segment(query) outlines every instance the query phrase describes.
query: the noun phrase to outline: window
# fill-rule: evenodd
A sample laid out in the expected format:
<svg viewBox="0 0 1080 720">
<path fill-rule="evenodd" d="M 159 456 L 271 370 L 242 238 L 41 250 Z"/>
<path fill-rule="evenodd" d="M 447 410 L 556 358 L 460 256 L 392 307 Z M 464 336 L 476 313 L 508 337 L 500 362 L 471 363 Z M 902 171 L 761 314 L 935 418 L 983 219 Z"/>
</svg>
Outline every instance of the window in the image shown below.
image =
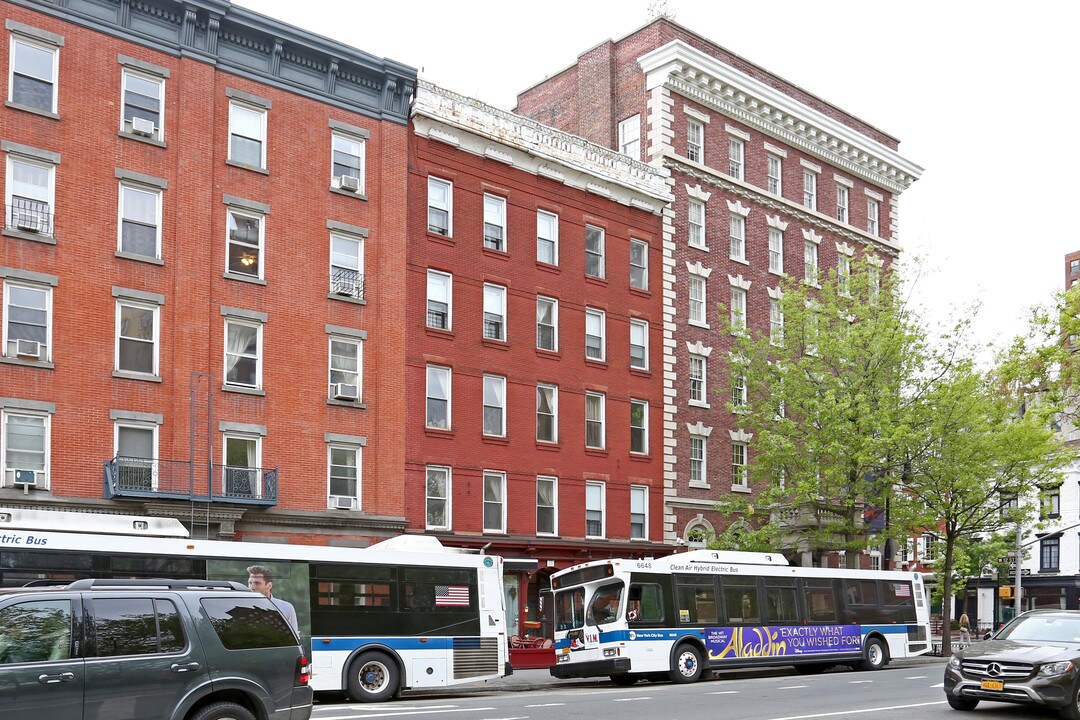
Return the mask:
<svg viewBox="0 0 1080 720">
<path fill-rule="evenodd" d="M 730 320 L 732 328 L 737 331 L 746 329 L 747 297 L 747 290 L 737 287 L 731 287 L 731 299 Z"/>
<path fill-rule="evenodd" d="M 776 195 L 782 195 L 782 160 L 779 156 L 767 155 L 767 191 Z"/>
<path fill-rule="evenodd" d="M 4 484 L 11 487 L 16 481 L 27 484 L 31 481 L 38 487 L 47 488 L 49 484 L 50 444 L 50 417 L 45 414 L 38 414 L 4 411 L 2 415 L 3 421 L 3 438 Z"/>
<path fill-rule="evenodd" d="M 733 137 L 729 137 L 729 174 L 736 179 L 743 180 L 744 176 L 744 144 L 742 140 Z"/>
<path fill-rule="evenodd" d="M 118 251 L 155 259 L 161 258 L 161 191 L 120 183 L 119 207 L 120 223 L 118 243 Z"/>
<path fill-rule="evenodd" d="M 157 425 L 127 424 L 118 422 L 115 426 L 115 454 L 118 467 L 120 487 L 126 490 L 144 490 L 149 491 L 157 488 Z"/>
<path fill-rule="evenodd" d="M 505 418 L 506 408 L 506 378 L 501 376 L 485 375 L 483 381 L 483 434 L 491 436 L 505 436 L 506 422 Z"/>
<path fill-rule="evenodd" d="M 585 314 L 585 358 L 594 360 L 603 361 L 606 355 L 605 330 L 605 315 L 604 311 L 587 308 Z"/>
<path fill-rule="evenodd" d="M 536 342 L 537 348 L 554 352 L 558 350 L 558 300 L 553 298 L 537 296 L 537 337 Z"/>
<path fill-rule="evenodd" d="M 935 535 L 928 533 L 924 533 L 921 538 L 923 545 L 921 556 L 921 560 L 925 563 L 933 562 L 937 557 L 937 543 L 938 539 Z"/>
<path fill-rule="evenodd" d="M 1044 491 L 1042 506 L 1042 519 L 1053 518 L 1058 518 L 1060 515 L 1060 486 Z"/>
<path fill-rule="evenodd" d="M 363 238 L 331 233 L 330 272 L 331 295 L 346 297 L 362 300 L 364 296 L 364 245 Z"/>
<path fill-rule="evenodd" d="M 648 437 L 648 401 L 630 399 L 630 452 L 638 454 L 648 454 L 649 450 Z"/>
<path fill-rule="evenodd" d="M 254 168 L 266 168 L 266 122 L 267 114 L 265 110 L 230 102 L 229 127 L 230 138 L 228 159 L 234 162 Z"/>
<path fill-rule="evenodd" d="M 745 218 L 741 215 L 733 212 L 730 216 L 729 228 L 730 226 L 730 258 L 736 260 L 745 261 Z"/>
<path fill-rule="evenodd" d="M 689 277 L 689 286 L 688 290 L 689 300 L 689 322 L 692 324 L 705 325 L 706 279 L 700 275 L 691 274 Z"/>
<path fill-rule="evenodd" d="M 703 163 L 703 145 L 704 125 L 700 121 L 687 118 L 687 158 L 694 162 Z"/>
<path fill-rule="evenodd" d="M 362 138 L 335 133 L 332 133 L 332 172 L 331 185 L 336 188 L 359 194 L 365 194 L 365 142 Z"/>
<path fill-rule="evenodd" d="M 235 434 L 224 434 L 224 461 L 222 494 L 226 497 L 238 497 L 245 498 L 260 497 L 261 493 L 260 479 L 261 451 L 261 437 Z"/>
<path fill-rule="evenodd" d="M 689 480 L 690 484 L 702 485 L 706 483 L 706 450 L 705 437 L 698 435 L 690 435 L 689 458 Z"/>
<path fill-rule="evenodd" d="M 483 475 L 483 528 L 485 532 L 505 532 L 506 512 L 506 473 L 499 472 L 485 471 Z"/>
<path fill-rule="evenodd" d="M 880 571 L 882 568 L 882 557 L 880 553 L 881 552 L 871 551 L 868 557 L 869 559 L 869 569 L 873 571 Z"/>
<path fill-rule="evenodd" d="M 538 209 L 537 214 L 537 261 L 551 265 L 558 265 L 558 216 Z"/>
<path fill-rule="evenodd" d="M 428 232 L 448 237 L 452 237 L 452 215 L 453 187 L 450 182 L 432 177 L 428 177 Z"/>
<path fill-rule="evenodd" d="M 538 476 L 536 491 L 536 535 L 557 535 L 557 477 Z"/>
<path fill-rule="evenodd" d="M 341 499 L 353 509 L 360 509 L 360 447 L 352 446 L 330 445 L 328 449 L 328 493 L 330 497 L 329 507 L 344 509 L 336 502 Z"/>
<path fill-rule="evenodd" d="M 426 323 L 427 327 L 447 330 L 451 330 L 452 288 L 452 275 L 429 269 L 427 273 L 427 304 Z"/>
<path fill-rule="evenodd" d="M 630 491 L 630 539 L 646 539 L 648 532 L 648 488 L 643 486 L 631 486 Z"/>
<path fill-rule="evenodd" d="M 226 269 L 228 273 L 254 278 L 263 279 L 263 265 L 262 260 L 264 236 L 264 222 L 261 216 L 228 209 L 228 229 Z"/>
<path fill-rule="evenodd" d="M 49 236 L 53 234 L 53 217 L 55 182 L 55 165 L 51 163 L 34 161 L 30 159 L 8 154 L 7 159 L 6 196 L 7 219 L 6 226 L 13 229 Z"/>
<path fill-rule="evenodd" d="M 11 38 L 11 73 L 8 100 L 19 106 L 47 113 L 57 113 L 58 58 L 59 48 L 55 45 L 36 42 L 28 38 L 13 34 Z"/>
<path fill-rule="evenodd" d="M 428 365 L 426 383 L 426 427 L 447 430 L 451 429 L 451 369 L 443 367 Z"/>
<path fill-rule="evenodd" d="M 705 248 L 705 204 L 698 200 L 689 200 L 688 207 L 689 237 L 688 240 L 689 244 L 695 247 Z"/>
<path fill-rule="evenodd" d="M 3 316 L 4 356 L 11 358 L 20 358 L 33 361 L 49 361 L 51 357 L 51 314 L 52 288 L 27 284 L 18 284 L 10 281 L 4 283 L 4 309 Z"/>
<path fill-rule="evenodd" d="M 706 374 L 707 366 L 705 357 L 698 355 L 689 355 L 689 377 L 690 381 L 689 394 L 689 399 L 691 403 L 706 404 Z"/>
<path fill-rule="evenodd" d="M 586 225 L 585 234 L 585 275 L 592 277 L 605 278 L 605 230 L 594 226 Z"/>
<path fill-rule="evenodd" d="M 450 530 L 450 487 L 451 481 L 450 468 L 438 466 L 427 466 L 426 471 L 426 528 L 430 530 Z"/>
<path fill-rule="evenodd" d="M 640 115 L 633 115 L 619 122 L 618 127 L 618 132 L 619 152 L 636 160 L 640 159 Z"/>
<path fill-rule="evenodd" d="M 538 442 L 554 443 L 558 441 L 558 386 L 548 384 L 538 384 L 536 395 L 536 438 Z"/>
<path fill-rule="evenodd" d="M 484 288 L 483 339 L 506 341 L 506 287 L 485 283 Z"/>
<path fill-rule="evenodd" d="M 818 248 L 817 244 L 811 241 L 806 241 L 804 247 L 804 281 L 810 284 L 816 285 L 818 276 Z"/>
<path fill-rule="evenodd" d="M 809 170 L 804 170 L 803 185 L 803 205 L 812 210 L 816 210 L 817 182 L 817 174 Z"/>
<path fill-rule="evenodd" d="M 329 342 L 329 398 L 351 402 L 359 402 L 362 398 L 362 342 L 358 339 L 351 339 L 340 337 L 330 337 Z"/>
<path fill-rule="evenodd" d="M 1060 570 L 1060 536 L 1047 537 L 1040 541 L 1040 572 L 1056 572 Z"/>
<path fill-rule="evenodd" d="M 605 502 L 604 498 L 605 492 L 605 487 L 603 483 L 593 482 L 587 482 L 585 490 L 586 502 L 586 537 L 592 537 L 601 538 L 605 536 L 604 513 Z"/>
<path fill-rule="evenodd" d="M 639 290 L 648 290 L 648 244 L 642 240 L 631 239 L 630 244 L 630 287 Z"/>
<path fill-rule="evenodd" d="M 136 72 L 125 67 L 122 72 L 122 106 L 121 131 L 139 136 L 152 138 L 159 141 L 163 139 L 163 115 L 164 89 L 165 79 Z"/>
<path fill-rule="evenodd" d="M 871 235 L 879 235 L 879 204 L 877 200 L 871 199 L 867 199 L 867 230 Z"/>
<path fill-rule="evenodd" d="M 747 382 L 746 377 L 741 375 L 737 375 L 732 377 L 732 385 L 731 400 L 733 409 L 737 412 L 746 408 L 748 403 Z"/>
<path fill-rule="evenodd" d="M 636 369 L 647 370 L 649 366 L 648 347 L 649 323 L 641 320 L 630 320 L 630 366 Z"/>
<path fill-rule="evenodd" d="M 261 388 L 261 355 L 262 325 L 258 323 L 246 323 L 231 319 L 225 319 L 225 383 L 229 385 L 257 389 Z"/>
<path fill-rule="evenodd" d="M 585 397 L 586 431 L 585 444 L 587 448 L 601 449 L 605 448 L 605 394 L 593 392 L 586 392 Z"/>
<path fill-rule="evenodd" d="M 846 296 L 850 291 L 850 279 L 851 259 L 846 255 L 840 254 L 837 259 L 837 283 L 839 293 Z"/>
<path fill-rule="evenodd" d="M 116 324 L 117 328 L 115 366 L 118 371 L 129 372 L 153 376 L 158 375 L 158 367 L 159 307 L 119 299 L 116 306 Z"/>
<path fill-rule="evenodd" d="M 506 252 L 506 199 L 488 194 L 484 194 L 484 248 Z"/>
<path fill-rule="evenodd" d="M 783 345 L 784 319 L 779 300 L 775 298 L 770 298 L 769 306 L 770 338 L 770 343 L 777 345 Z"/>
<path fill-rule="evenodd" d="M 783 252 L 784 238 L 783 231 L 778 228 L 769 228 L 769 271 L 776 274 L 783 274 Z"/>
<path fill-rule="evenodd" d="M 846 186 L 839 184 L 836 187 L 836 216 L 838 221 L 844 223 L 848 223 L 849 190 Z"/>
<path fill-rule="evenodd" d="M 732 487 L 748 488 L 747 452 L 747 447 L 746 443 L 738 442 L 732 442 Z"/>
</svg>

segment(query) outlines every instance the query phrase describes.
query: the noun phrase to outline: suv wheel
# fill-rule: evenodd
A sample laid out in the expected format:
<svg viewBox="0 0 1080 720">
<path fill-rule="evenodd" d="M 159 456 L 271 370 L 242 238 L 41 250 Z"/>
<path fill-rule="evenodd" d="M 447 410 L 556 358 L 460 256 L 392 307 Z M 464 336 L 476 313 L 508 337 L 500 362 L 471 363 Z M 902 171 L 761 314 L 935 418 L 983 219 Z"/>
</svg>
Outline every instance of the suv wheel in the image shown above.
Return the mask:
<svg viewBox="0 0 1080 720">
<path fill-rule="evenodd" d="M 380 652 L 367 652 L 360 655 L 350 666 L 348 681 L 349 695 L 355 700 L 361 702 L 380 702 L 388 699 L 397 691 L 399 683 L 399 674 L 395 662 L 388 656 Z"/>
<path fill-rule="evenodd" d="M 255 716 L 248 710 L 242 706 L 233 703 L 225 702 L 219 702 L 204 707 L 191 716 L 189 720 L 256 720 Z"/>
<path fill-rule="evenodd" d="M 1061 709 L 1060 713 L 1063 720 L 1080 720 L 1080 682 L 1071 690 L 1071 702 Z"/>
<path fill-rule="evenodd" d="M 948 703 L 953 709 L 963 711 L 970 711 L 975 709 L 979 703 L 979 699 L 973 699 L 957 697 L 948 694 L 946 695 Z"/>
</svg>

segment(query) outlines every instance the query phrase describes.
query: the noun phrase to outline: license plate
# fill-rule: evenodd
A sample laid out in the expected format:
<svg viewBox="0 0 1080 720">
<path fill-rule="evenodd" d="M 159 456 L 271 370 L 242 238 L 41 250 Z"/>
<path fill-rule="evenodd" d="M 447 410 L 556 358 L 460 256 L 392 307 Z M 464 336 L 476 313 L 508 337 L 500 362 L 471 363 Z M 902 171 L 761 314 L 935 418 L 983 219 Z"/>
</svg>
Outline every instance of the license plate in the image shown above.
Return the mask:
<svg viewBox="0 0 1080 720">
<path fill-rule="evenodd" d="M 981 683 L 981 690 L 1002 691 L 1004 688 L 1004 683 L 1000 681 L 990 680 L 983 680 Z"/>
</svg>

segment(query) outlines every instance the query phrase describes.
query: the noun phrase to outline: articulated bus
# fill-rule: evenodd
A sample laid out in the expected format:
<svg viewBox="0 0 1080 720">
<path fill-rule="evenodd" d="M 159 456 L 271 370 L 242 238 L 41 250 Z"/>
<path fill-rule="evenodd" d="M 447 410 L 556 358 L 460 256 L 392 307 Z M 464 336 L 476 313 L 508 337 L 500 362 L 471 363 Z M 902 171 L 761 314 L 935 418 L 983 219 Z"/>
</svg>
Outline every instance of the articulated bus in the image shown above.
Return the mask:
<svg viewBox="0 0 1080 720">
<path fill-rule="evenodd" d="M 780 554 L 695 550 L 652 560 L 604 560 L 577 565 L 553 574 L 556 664 L 549 671 L 557 678 L 609 676 L 614 683 L 628 685 L 643 677 L 665 676 L 681 684 L 698 680 L 706 670 L 756 666 L 793 665 L 802 673 L 813 673 L 841 663 L 872 671 L 884 667 L 891 659 L 921 655 L 930 651 L 929 600 L 920 573 L 794 567 Z"/>
<path fill-rule="evenodd" d="M 446 687 L 496 678 L 510 673 L 502 589 L 502 558 L 445 548 L 435 537 L 398 536 L 363 549 L 354 548 L 189 539 L 185 526 L 172 519 L 0 508 L 0 587 L 65 583 L 84 578 L 176 578 L 246 582 L 248 565 L 267 565 L 274 573 L 273 594 L 294 604 L 304 645 L 311 650 L 312 688 L 316 691 L 344 691 L 356 701 L 384 701 L 406 688 Z"/>
</svg>

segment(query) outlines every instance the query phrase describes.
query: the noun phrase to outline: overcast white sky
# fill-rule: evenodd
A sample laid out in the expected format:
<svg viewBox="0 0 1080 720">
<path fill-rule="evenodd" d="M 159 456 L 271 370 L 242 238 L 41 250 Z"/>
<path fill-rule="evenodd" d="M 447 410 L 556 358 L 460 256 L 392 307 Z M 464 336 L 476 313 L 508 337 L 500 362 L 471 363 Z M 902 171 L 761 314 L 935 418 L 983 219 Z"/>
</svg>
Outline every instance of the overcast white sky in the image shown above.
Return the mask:
<svg viewBox="0 0 1080 720">
<path fill-rule="evenodd" d="M 1030 0 L 1024 3 L 948 0 L 869 3 L 864 0 L 771 0 L 667 0 L 677 22 L 901 139 L 900 152 L 926 169 L 921 179 L 901 196 L 900 239 L 907 257 L 923 257 L 924 267 L 914 294 L 931 324 L 950 323 L 978 300 L 984 304 L 975 325 L 975 338 L 983 343 L 1002 341 L 1023 330 L 1026 310 L 1064 286 L 1064 254 L 1080 247 L 1072 222 L 1080 191 L 1080 147 L 1075 138 L 1075 76 L 1080 67 L 1079 4 Z M 390 3 L 355 0 L 242 0 L 238 4 L 375 54 L 416 67 L 427 80 L 510 111 L 520 91 L 572 64 L 579 54 L 607 39 L 619 39 L 647 22 L 649 0 L 549 0 L 540 3 L 409 0 Z"/>
</svg>

